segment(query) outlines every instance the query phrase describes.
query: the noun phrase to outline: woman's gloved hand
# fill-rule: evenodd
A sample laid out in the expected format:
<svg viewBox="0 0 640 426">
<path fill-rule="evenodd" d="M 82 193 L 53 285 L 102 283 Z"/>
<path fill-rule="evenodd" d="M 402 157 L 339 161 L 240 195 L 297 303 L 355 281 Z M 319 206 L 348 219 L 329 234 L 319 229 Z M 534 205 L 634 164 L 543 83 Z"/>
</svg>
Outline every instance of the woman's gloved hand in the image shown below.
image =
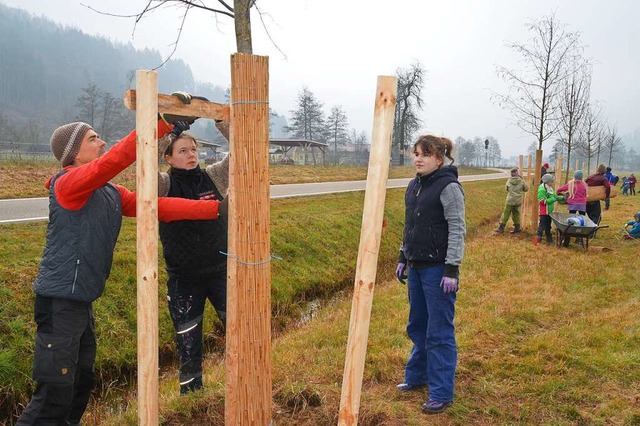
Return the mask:
<svg viewBox="0 0 640 426">
<path fill-rule="evenodd" d="M 396 271 L 396 276 L 400 283 L 405 284 L 406 284 L 405 279 L 407 279 L 406 270 L 406 263 L 398 263 Z"/>
</svg>

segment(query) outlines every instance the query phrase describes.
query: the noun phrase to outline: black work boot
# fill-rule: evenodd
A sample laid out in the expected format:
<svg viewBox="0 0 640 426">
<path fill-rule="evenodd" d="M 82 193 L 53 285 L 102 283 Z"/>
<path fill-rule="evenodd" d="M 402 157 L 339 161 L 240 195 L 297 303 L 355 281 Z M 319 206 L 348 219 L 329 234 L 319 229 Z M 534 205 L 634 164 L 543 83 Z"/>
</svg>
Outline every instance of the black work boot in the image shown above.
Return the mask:
<svg viewBox="0 0 640 426">
<path fill-rule="evenodd" d="M 499 227 L 494 231 L 497 233 L 501 234 L 503 233 L 505 228 L 505 224 L 499 224 Z"/>
<path fill-rule="evenodd" d="M 515 223 L 514 228 L 511 232 L 511 234 L 521 233 L 520 232 L 522 231 L 521 226 L 520 224 L 516 224 Z"/>
</svg>

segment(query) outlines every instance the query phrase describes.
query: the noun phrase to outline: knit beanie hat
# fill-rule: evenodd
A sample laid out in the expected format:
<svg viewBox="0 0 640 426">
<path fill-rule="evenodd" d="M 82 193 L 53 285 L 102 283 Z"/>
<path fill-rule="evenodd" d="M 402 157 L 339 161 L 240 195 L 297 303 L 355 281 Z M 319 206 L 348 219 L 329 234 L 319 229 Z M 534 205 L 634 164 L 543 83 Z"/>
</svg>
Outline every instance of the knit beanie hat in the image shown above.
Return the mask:
<svg viewBox="0 0 640 426">
<path fill-rule="evenodd" d="M 547 184 L 553 182 L 554 180 L 554 176 L 548 173 L 542 176 L 542 182 Z"/>
<path fill-rule="evenodd" d="M 583 178 L 583 172 L 580 170 L 576 170 L 574 174 L 574 179 L 578 180 L 582 180 Z"/>
<path fill-rule="evenodd" d="M 543 167 L 546 169 L 550 168 L 549 167 L 549 163 L 545 162 L 542 166 Z"/>
<path fill-rule="evenodd" d="M 518 168 L 514 168 L 510 170 L 510 173 L 512 177 L 516 177 L 518 174 Z"/>
<path fill-rule="evenodd" d="M 81 122 L 75 122 L 58 127 L 52 134 L 50 142 L 51 144 L 51 149 L 56 159 L 61 163 L 62 167 L 65 167 L 72 164 L 80 149 L 81 144 L 87 131 L 92 129 L 91 125 Z"/>
</svg>

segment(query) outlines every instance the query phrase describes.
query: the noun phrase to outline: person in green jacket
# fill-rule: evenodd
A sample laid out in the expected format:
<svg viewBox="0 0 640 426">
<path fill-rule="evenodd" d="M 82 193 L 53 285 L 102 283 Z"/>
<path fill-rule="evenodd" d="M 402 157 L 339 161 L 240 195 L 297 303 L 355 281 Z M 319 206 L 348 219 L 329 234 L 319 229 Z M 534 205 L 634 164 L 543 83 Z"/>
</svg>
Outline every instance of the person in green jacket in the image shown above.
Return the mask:
<svg viewBox="0 0 640 426">
<path fill-rule="evenodd" d="M 554 176 L 548 173 L 542 176 L 542 182 L 538 188 L 538 193 L 537 198 L 539 206 L 539 226 L 537 232 L 536 240 L 533 242 L 536 244 L 541 241 L 543 232 L 545 233 L 547 245 L 553 242 L 551 231 L 551 217 L 548 215 L 553 212 L 555 204 L 558 199 L 551 184 L 554 182 Z"/>
<path fill-rule="evenodd" d="M 521 232 L 520 213 L 519 209 L 523 202 L 523 194 L 528 191 L 529 187 L 523 178 L 519 174 L 519 168 L 514 168 L 510 170 L 511 176 L 507 181 L 505 186 L 507 193 L 505 205 L 500 221 L 499 226 L 496 230 L 497 233 L 502 234 L 508 221 L 510 216 L 512 217 L 514 228 L 511 232 L 513 234 Z"/>
</svg>

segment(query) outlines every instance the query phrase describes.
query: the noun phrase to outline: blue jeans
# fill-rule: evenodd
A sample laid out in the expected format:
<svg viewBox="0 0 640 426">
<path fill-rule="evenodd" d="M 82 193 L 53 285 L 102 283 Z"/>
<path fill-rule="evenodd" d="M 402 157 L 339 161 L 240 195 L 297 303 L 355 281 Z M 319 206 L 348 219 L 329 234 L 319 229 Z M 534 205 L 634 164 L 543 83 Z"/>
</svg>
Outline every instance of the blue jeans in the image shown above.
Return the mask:
<svg viewBox="0 0 640 426">
<path fill-rule="evenodd" d="M 444 264 L 423 268 L 408 268 L 408 288 L 410 308 L 407 333 L 414 345 L 405 370 L 405 383 L 416 385 L 428 384 L 429 398 L 441 402 L 448 402 L 454 399 L 455 372 L 457 361 L 457 352 L 454 323 L 456 293 L 445 294 L 440 287 L 440 283 L 443 276 Z"/>
</svg>

